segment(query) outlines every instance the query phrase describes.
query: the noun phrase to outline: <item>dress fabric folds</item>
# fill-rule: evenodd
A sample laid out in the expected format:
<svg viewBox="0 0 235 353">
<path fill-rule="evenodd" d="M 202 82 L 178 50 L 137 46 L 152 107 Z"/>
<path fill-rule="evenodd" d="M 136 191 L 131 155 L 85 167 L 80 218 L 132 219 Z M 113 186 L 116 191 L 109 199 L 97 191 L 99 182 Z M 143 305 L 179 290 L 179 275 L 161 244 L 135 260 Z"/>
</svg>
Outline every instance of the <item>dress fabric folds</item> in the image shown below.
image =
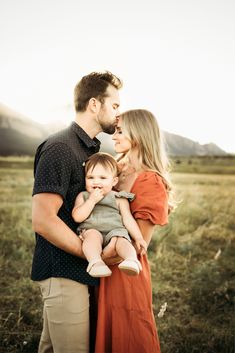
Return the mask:
<svg viewBox="0 0 235 353">
<path fill-rule="evenodd" d="M 138 258 L 141 262 L 143 269 L 138 276 L 129 276 L 123 273 L 118 269 L 118 265 L 109 266 L 113 274 L 109 277 L 101 278 L 98 299 L 98 317 L 97 324 L 95 353 L 160 353 L 160 346 L 154 317 L 152 307 L 152 294 L 151 275 L 147 255 Z M 143 172 L 137 178 L 132 187 L 131 192 L 135 194 L 135 200 L 130 203 L 132 213 L 136 219 L 148 219 L 154 224 L 158 224 L 163 225 L 167 223 L 168 209 L 166 190 L 161 178 L 155 172 Z"/>
</svg>

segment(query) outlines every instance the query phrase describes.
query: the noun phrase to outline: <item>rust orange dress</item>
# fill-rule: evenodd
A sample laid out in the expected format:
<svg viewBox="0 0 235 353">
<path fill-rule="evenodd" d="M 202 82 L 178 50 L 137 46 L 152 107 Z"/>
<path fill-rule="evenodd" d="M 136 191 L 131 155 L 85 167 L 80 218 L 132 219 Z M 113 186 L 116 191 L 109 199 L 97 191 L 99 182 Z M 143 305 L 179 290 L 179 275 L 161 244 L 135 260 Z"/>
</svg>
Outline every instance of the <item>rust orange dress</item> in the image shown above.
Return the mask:
<svg viewBox="0 0 235 353">
<path fill-rule="evenodd" d="M 97 324 L 95 353 L 160 353 L 160 347 L 152 307 L 152 296 L 151 275 L 147 257 L 145 254 L 139 258 L 141 262 L 143 269 L 138 276 L 132 277 L 121 272 L 116 265 L 110 266 L 112 273 L 111 277 L 101 278 L 98 299 L 98 317 Z M 135 219 L 144 219 L 149 220 L 154 224 L 163 225 L 167 223 L 168 213 L 168 203 L 167 192 L 160 176 L 153 172 L 148 171 L 140 174 L 135 181 L 130 191 L 135 194 L 135 200 L 130 203 L 131 211 Z"/>
</svg>

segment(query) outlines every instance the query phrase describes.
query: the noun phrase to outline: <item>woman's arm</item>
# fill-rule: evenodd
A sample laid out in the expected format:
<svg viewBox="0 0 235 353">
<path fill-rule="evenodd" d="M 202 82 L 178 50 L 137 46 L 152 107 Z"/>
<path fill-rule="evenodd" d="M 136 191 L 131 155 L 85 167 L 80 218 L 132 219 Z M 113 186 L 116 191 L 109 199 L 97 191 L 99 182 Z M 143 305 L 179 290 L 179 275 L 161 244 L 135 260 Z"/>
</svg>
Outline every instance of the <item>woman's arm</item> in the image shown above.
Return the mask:
<svg viewBox="0 0 235 353">
<path fill-rule="evenodd" d="M 143 237 L 147 244 L 148 246 L 150 242 L 155 228 L 155 225 L 148 220 L 140 219 L 136 219 L 136 221 L 139 227 Z"/>
</svg>

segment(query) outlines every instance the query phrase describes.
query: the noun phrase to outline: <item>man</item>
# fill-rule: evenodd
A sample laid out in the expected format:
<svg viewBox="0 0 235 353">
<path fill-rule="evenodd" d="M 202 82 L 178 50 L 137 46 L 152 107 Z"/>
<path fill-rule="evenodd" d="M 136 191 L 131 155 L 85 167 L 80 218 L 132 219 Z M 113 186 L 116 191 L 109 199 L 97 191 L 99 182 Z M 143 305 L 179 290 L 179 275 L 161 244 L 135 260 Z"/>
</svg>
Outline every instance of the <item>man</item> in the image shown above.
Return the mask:
<svg viewBox="0 0 235 353">
<path fill-rule="evenodd" d="M 39 346 L 39 353 L 77 353 L 89 351 L 89 300 L 88 285 L 98 285 L 97 279 L 90 277 L 86 271 L 87 263 L 82 252 L 81 241 L 76 234 L 77 225 L 70 216 L 77 194 L 85 189 L 84 170 L 83 166 L 88 157 L 99 150 L 100 143 L 95 136 L 102 131 L 112 135 L 114 131 L 120 102 L 118 90 L 122 87 L 121 80 L 109 72 L 101 73 L 94 72 L 83 77 L 74 89 L 74 101 L 76 113 L 75 121 L 67 128 L 50 137 L 39 146 L 36 153 L 34 166 L 35 180 L 33 191 L 32 216 L 33 229 L 36 233 L 36 243 L 32 268 L 32 279 L 39 282 L 44 303 L 43 314 L 43 329 Z"/>
</svg>

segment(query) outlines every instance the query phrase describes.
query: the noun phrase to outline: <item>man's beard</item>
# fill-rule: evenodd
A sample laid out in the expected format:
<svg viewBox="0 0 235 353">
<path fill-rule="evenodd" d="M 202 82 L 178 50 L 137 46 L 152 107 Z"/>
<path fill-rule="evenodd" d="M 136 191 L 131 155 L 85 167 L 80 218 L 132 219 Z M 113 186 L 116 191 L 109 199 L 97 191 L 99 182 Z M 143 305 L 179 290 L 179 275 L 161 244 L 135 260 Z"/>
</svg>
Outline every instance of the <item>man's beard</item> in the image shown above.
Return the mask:
<svg viewBox="0 0 235 353">
<path fill-rule="evenodd" d="M 105 123 L 101 123 L 100 125 L 102 129 L 103 132 L 112 135 L 110 134 L 114 134 L 116 126 L 116 123 L 113 123 L 112 125 Z"/>
<path fill-rule="evenodd" d="M 103 132 L 112 135 L 110 134 L 114 134 L 116 127 L 117 123 L 116 119 L 112 123 L 105 121 L 107 119 L 104 119 L 105 114 L 102 111 L 100 116 L 98 116 L 98 118 L 100 126 L 101 127 Z"/>
</svg>

